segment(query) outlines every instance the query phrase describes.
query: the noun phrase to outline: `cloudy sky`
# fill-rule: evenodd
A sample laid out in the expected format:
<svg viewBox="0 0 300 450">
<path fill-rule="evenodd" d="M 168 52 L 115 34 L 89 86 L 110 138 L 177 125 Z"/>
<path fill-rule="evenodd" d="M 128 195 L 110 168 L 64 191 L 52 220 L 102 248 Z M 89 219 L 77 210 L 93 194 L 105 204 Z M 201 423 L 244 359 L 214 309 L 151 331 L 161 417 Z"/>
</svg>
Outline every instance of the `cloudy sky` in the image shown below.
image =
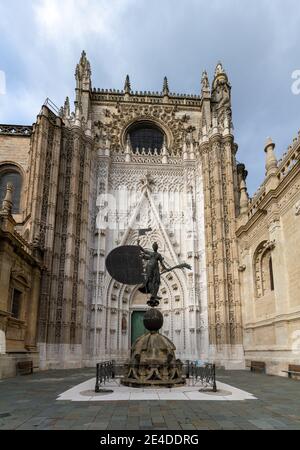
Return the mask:
<svg viewBox="0 0 300 450">
<path fill-rule="evenodd" d="M 163 78 L 167 74 L 171 91 L 199 94 L 201 73 L 206 68 L 212 78 L 217 61 L 221 60 L 229 75 L 233 89 L 233 110 L 236 141 L 239 145 L 238 160 L 246 163 L 249 173 L 248 184 L 251 195 L 257 189 L 264 176 L 264 143 L 270 135 L 276 144 L 276 154 L 280 157 L 300 129 L 300 95 L 295 95 L 300 89 L 300 81 L 292 90 L 293 81 L 292 76 L 300 76 L 300 0 L 255 0 L 248 2 L 241 0 L 21 0 L 0 0 L 0 123 L 31 124 L 47 96 L 59 107 L 67 94 L 74 100 L 74 69 L 84 48 L 92 65 L 94 87 L 123 89 L 125 76 L 129 72 L 133 90 L 161 90 Z M 6 90 L 3 85 L 4 72 L 6 81 Z"/>
</svg>

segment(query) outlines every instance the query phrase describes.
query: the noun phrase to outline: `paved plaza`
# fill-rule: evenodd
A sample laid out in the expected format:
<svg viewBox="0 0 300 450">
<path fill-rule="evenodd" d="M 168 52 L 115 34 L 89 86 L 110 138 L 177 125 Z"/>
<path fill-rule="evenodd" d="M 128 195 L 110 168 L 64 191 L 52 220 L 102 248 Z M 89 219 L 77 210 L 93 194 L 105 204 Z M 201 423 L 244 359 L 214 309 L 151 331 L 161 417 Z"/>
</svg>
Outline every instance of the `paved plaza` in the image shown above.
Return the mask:
<svg viewBox="0 0 300 450">
<path fill-rule="evenodd" d="M 298 381 L 241 371 L 233 372 L 217 371 L 219 393 L 215 395 L 209 393 L 201 394 L 193 387 L 184 388 L 185 393 L 195 392 L 199 399 L 190 400 L 181 396 L 183 389 L 173 391 L 170 397 L 166 389 L 165 398 L 181 398 L 183 400 L 150 400 L 146 398 L 163 398 L 163 393 L 155 397 L 140 391 L 136 393 L 131 390 L 130 397 L 120 396 L 115 401 L 113 396 L 105 399 L 94 396 L 92 389 L 94 382 L 95 370 L 91 369 L 52 371 L 0 381 L 0 430 L 7 430 L 165 430 L 241 430 L 277 430 L 300 429 L 300 385 Z M 121 388 L 115 385 L 115 391 Z M 137 400 L 136 394 L 142 400 Z"/>
</svg>

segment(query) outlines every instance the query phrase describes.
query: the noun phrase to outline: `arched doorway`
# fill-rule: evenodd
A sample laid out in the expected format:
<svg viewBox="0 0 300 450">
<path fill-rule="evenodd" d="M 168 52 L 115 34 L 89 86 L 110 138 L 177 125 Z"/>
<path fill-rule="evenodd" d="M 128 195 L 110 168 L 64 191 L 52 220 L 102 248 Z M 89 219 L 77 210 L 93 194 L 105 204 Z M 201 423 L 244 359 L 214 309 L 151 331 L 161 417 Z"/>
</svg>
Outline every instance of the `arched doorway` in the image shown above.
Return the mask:
<svg viewBox="0 0 300 450">
<path fill-rule="evenodd" d="M 143 294 L 138 291 L 136 292 L 131 303 L 131 321 L 130 346 L 141 336 L 148 331 L 145 329 L 143 321 L 144 315 L 147 309 L 146 304 L 147 296 Z"/>
<path fill-rule="evenodd" d="M 132 312 L 131 321 L 131 345 L 133 345 L 136 340 L 141 336 L 147 332 L 146 328 L 144 326 L 143 320 L 145 312 L 146 311 L 134 311 Z"/>
</svg>

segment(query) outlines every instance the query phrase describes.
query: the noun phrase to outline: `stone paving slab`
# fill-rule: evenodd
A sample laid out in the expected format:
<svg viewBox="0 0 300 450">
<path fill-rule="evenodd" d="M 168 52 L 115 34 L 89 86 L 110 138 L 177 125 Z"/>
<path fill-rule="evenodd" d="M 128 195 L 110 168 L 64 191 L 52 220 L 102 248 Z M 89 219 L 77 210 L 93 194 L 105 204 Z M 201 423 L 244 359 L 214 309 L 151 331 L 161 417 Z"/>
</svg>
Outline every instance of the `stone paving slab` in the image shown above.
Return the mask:
<svg viewBox="0 0 300 450">
<path fill-rule="evenodd" d="M 94 388 L 97 380 L 94 378 L 77 385 L 62 394 L 57 398 L 64 401 L 68 400 L 78 402 L 96 402 L 135 401 L 213 401 L 228 401 L 257 400 L 251 393 L 236 388 L 224 383 L 218 382 L 218 392 L 215 393 L 210 390 L 199 391 L 200 386 L 194 384 L 191 380 L 187 380 L 187 385 L 183 387 L 179 387 L 170 389 L 162 388 L 158 389 L 152 388 L 132 388 L 120 385 L 120 380 L 113 380 L 107 383 L 102 387 L 103 391 L 108 391 L 101 393 L 95 393 Z"/>
<path fill-rule="evenodd" d="M 190 401 L 163 400 L 101 401 L 86 401 L 82 402 L 62 400 L 56 401 L 60 394 L 92 379 L 95 371 L 91 369 L 52 371 L 0 381 L 0 430 L 46 430 L 63 429 L 86 430 L 157 430 L 225 430 L 229 429 L 254 430 L 274 429 L 291 430 L 300 430 L 300 385 L 298 381 L 241 371 L 234 372 L 216 371 L 219 382 L 252 394 L 258 400 L 228 401 L 196 400 Z"/>
</svg>

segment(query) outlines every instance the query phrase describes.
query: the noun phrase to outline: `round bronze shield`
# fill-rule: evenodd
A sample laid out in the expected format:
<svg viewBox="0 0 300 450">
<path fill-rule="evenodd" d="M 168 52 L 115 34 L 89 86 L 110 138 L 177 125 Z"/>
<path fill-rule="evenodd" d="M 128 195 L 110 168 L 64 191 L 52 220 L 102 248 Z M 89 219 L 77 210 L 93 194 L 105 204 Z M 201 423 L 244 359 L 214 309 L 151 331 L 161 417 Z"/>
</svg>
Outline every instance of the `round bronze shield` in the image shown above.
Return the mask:
<svg viewBox="0 0 300 450">
<path fill-rule="evenodd" d="M 140 248 L 137 246 L 122 246 L 115 249 L 110 253 L 106 259 L 106 266 L 107 270 L 113 279 L 120 283 L 127 285 L 138 285 L 144 283 L 143 270 L 142 260 L 140 254 Z"/>
</svg>

